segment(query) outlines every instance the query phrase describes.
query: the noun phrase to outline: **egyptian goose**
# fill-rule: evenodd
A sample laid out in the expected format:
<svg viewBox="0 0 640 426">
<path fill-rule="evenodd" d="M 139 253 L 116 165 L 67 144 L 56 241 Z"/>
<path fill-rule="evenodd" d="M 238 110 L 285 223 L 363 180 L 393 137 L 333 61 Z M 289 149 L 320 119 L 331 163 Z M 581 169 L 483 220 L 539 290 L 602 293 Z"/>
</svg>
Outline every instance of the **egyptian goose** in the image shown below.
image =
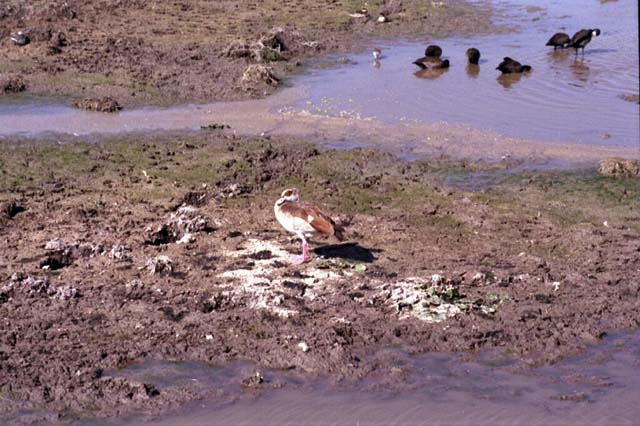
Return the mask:
<svg viewBox="0 0 640 426">
<path fill-rule="evenodd" d="M 509 74 L 526 72 L 531 71 L 532 67 L 528 65 L 523 65 L 517 61 L 514 60 L 506 56 L 501 63 L 495 68 L 499 70 L 504 74 Z"/>
<path fill-rule="evenodd" d="M 288 231 L 299 237 L 302 241 L 302 256 L 295 256 L 293 259 L 294 264 L 300 264 L 305 262 L 309 259 L 308 252 L 308 243 L 306 238 L 315 234 L 320 234 L 326 236 L 335 236 L 338 240 L 342 240 L 342 229 L 334 223 L 332 219 L 317 208 L 313 206 L 299 202 L 299 194 L 297 188 L 291 188 L 283 191 L 280 198 L 276 202 L 274 206 L 274 210 L 276 218 L 281 225 Z"/>
<path fill-rule="evenodd" d="M 586 45 L 590 42 L 593 36 L 599 36 L 601 32 L 600 29 L 583 29 L 575 33 L 571 39 L 570 47 L 576 48 L 576 56 L 579 49 L 582 48 L 582 52 L 584 56 L 584 49 Z"/>
<path fill-rule="evenodd" d="M 558 48 L 564 49 L 564 48 L 569 46 L 571 39 L 568 34 L 560 32 L 555 34 L 550 38 L 546 44 L 546 46 L 550 46 L 554 47 L 554 52 Z"/>
</svg>

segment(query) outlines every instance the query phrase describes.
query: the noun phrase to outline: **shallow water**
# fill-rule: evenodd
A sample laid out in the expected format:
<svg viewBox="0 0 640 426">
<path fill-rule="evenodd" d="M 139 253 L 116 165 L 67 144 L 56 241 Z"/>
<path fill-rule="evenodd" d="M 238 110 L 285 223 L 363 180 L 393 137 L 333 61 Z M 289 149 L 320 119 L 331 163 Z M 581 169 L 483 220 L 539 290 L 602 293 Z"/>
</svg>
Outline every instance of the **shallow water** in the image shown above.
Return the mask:
<svg viewBox="0 0 640 426">
<path fill-rule="evenodd" d="M 170 367 L 155 362 L 140 366 L 123 373 L 129 378 L 150 381 L 160 388 L 190 381 L 206 382 L 210 386 L 226 387 L 235 403 L 229 403 L 230 398 L 198 401 L 167 415 L 151 417 L 137 417 L 107 421 L 77 421 L 72 426 L 114 425 L 118 424 L 170 426 L 239 425 L 411 425 L 427 424 L 440 425 L 570 425 L 635 425 L 640 414 L 640 375 L 636 373 L 640 365 L 640 333 L 605 338 L 603 343 L 590 349 L 585 354 L 550 367 L 530 369 L 521 367 L 513 361 L 496 354 L 484 354 L 471 361 L 445 354 L 408 355 L 396 349 L 388 349 L 376 355 L 391 362 L 391 373 L 371 378 L 354 386 L 332 386 L 323 382 L 304 382 L 292 373 L 264 372 L 267 381 L 276 381 L 285 387 L 255 395 L 242 394 L 238 384 L 241 377 L 252 371 L 248 365 L 237 364 L 228 369 L 191 364 L 174 364 Z"/>
<path fill-rule="evenodd" d="M 310 100 L 307 107 L 312 111 L 338 115 L 347 113 L 392 122 L 411 120 L 422 121 L 444 121 L 495 130 L 507 135 L 538 140 L 606 145 L 640 146 L 640 120 L 638 104 L 621 99 L 624 94 L 638 94 L 638 30 L 637 1 L 621 0 L 613 2 L 551 0 L 535 2 L 516 0 L 498 4 L 498 25 L 518 28 L 518 32 L 504 34 L 440 40 L 426 40 L 421 43 L 380 44 L 383 54 L 379 68 L 375 65 L 369 52 L 351 57 L 358 64 L 331 70 L 316 71 L 307 79 Z M 575 56 L 574 49 L 556 50 L 544 46 L 550 36 L 559 30 L 571 35 L 580 28 L 597 28 L 602 30 L 601 36 L 593 38 L 583 55 Z M 423 55 L 425 45 L 439 44 L 452 65 L 442 72 L 418 72 L 412 61 Z M 503 76 L 495 68 L 505 55 L 534 67 L 532 72 L 519 75 Z M 469 47 L 477 47 L 482 54 L 480 66 L 466 65 L 465 51 Z M 540 7 L 529 7 L 533 3 Z"/>
<path fill-rule="evenodd" d="M 288 134 L 300 136 L 316 136 L 335 145 L 372 144 L 410 157 L 448 155 L 483 158 L 488 152 L 498 159 L 522 150 L 523 156 L 559 157 L 589 161 L 607 156 L 640 157 L 640 118 L 638 104 L 622 100 L 621 95 L 638 95 L 638 68 L 637 5 L 630 0 L 620 0 L 612 2 L 547 0 L 537 3 L 543 8 L 527 8 L 526 0 L 514 0 L 507 3 L 497 3 L 498 23 L 519 29 L 507 34 L 385 45 L 380 68 L 374 67 L 369 53 L 351 56 L 358 63 L 331 69 L 318 69 L 294 78 L 289 87 L 264 100 L 128 110 L 115 114 L 94 113 L 76 110 L 58 101 L 20 97 L 3 99 L 0 103 L 0 135 L 39 135 L 49 132 L 82 135 L 97 133 L 190 129 L 213 123 L 228 123 L 240 134 Z M 571 50 L 554 52 L 543 45 L 552 33 L 561 30 L 572 33 L 580 27 L 599 26 L 604 32 L 589 45 L 584 56 L 577 59 Z M 439 43 L 452 63 L 451 68 L 435 78 L 418 78 L 411 62 L 421 54 L 427 42 Z M 495 67 L 505 54 L 534 66 L 531 74 L 502 79 Z M 472 45 L 482 50 L 482 60 L 478 69 L 470 70 L 465 65 L 464 50 Z M 542 141 L 550 141 L 556 145 L 550 148 Z M 507 141 L 502 135 L 516 139 Z"/>
</svg>

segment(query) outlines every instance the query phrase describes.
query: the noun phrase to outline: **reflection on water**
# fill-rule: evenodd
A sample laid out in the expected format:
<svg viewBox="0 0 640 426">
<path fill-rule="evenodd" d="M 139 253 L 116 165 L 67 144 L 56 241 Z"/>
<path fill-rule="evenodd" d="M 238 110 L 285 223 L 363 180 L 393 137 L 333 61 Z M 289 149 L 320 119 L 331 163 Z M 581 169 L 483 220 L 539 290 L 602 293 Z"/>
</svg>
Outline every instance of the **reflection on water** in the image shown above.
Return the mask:
<svg viewBox="0 0 640 426">
<path fill-rule="evenodd" d="M 426 69 L 420 70 L 414 73 L 414 75 L 418 78 L 423 79 L 432 80 L 436 79 L 444 74 L 445 74 L 450 70 L 447 68 L 442 68 L 440 69 Z"/>
<path fill-rule="evenodd" d="M 513 73 L 511 74 L 502 74 L 497 77 L 496 80 L 502 87 L 506 89 L 510 89 L 513 85 L 519 82 L 524 76 L 530 73 Z"/>
<path fill-rule="evenodd" d="M 467 74 L 469 77 L 474 79 L 478 77 L 480 71 L 480 67 L 479 65 L 471 64 L 467 64 L 466 69 Z"/>
</svg>

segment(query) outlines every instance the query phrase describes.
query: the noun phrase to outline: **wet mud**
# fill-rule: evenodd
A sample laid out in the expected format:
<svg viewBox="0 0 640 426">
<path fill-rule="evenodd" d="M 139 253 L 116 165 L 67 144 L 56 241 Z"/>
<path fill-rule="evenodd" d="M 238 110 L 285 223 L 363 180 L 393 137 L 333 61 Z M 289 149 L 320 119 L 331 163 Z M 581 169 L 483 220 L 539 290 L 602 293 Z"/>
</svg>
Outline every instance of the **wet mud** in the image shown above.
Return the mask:
<svg viewBox="0 0 640 426">
<path fill-rule="evenodd" d="M 392 360 L 371 355 L 390 345 L 412 353 L 497 351 L 534 366 L 556 362 L 597 342 L 613 330 L 634 329 L 640 324 L 640 218 L 638 210 L 640 183 L 636 177 L 603 177 L 594 168 L 560 172 L 528 171 L 509 173 L 514 164 L 442 159 L 407 163 L 390 154 L 363 148 L 337 151 L 319 148 L 295 138 L 252 138 L 205 130 L 193 133 L 116 136 L 91 143 L 57 137 L 47 140 L 3 140 L 0 145 L 0 300 L 0 416 L 7 421 L 30 423 L 160 412 L 203 395 L 186 386 L 161 387 L 148 380 L 113 373 L 146 360 L 202 362 L 216 366 L 244 360 L 257 367 L 294 372 L 304 378 L 324 377 L 333 382 L 359 380 L 376 375 L 393 375 Z M 314 240 L 311 262 L 300 266 L 290 265 L 290 254 L 298 254 L 301 245 L 278 226 L 272 207 L 284 187 L 298 186 L 303 199 L 317 204 L 347 230 L 345 244 Z M 263 386 L 250 370 L 237 385 L 250 388 Z M 478 175 L 484 176 L 481 187 L 471 190 Z"/>
</svg>

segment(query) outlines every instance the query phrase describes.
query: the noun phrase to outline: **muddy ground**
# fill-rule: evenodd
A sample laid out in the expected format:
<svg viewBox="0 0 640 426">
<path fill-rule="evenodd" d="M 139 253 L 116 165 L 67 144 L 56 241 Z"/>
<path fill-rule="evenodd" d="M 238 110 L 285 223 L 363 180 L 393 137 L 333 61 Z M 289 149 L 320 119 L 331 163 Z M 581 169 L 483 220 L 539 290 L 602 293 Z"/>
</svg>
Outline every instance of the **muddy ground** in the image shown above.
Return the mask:
<svg viewBox="0 0 640 426">
<path fill-rule="evenodd" d="M 366 149 L 340 151 L 322 150 L 294 138 L 237 138 L 224 129 L 184 134 L 121 136 L 90 144 L 57 138 L 44 141 L 6 139 L 0 147 L 0 418 L 13 419 L 18 410 L 50 410 L 47 420 L 158 411 L 199 396 L 189 389 L 156 387 L 113 376 L 116 370 L 146 359 L 196 360 L 214 364 L 246 359 L 260 368 L 269 367 L 350 382 L 375 374 L 387 374 L 401 385 L 402 379 L 375 350 L 394 345 L 410 352 L 441 351 L 476 352 L 492 348 L 532 364 L 551 363 L 597 341 L 609 331 L 640 326 L 640 181 L 636 178 L 615 179 L 598 176 L 595 169 L 567 172 L 509 172 L 509 165 L 449 160 L 402 162 L 391 155 Z M 299 254 L 300 243 L 286 234 L 273 217 L 273 204 L 283 189 L 297 185 L 304 199 L 320 206 L 347 229 L 345 243 L 316 240 L 310 263 L 292 267 L 288 254 Z"/>
<path fill-rule="evenodd" d="M 460 0 L 445 2 L 404 1 L 304 0 L 225 1 L 183 0 L 175 2 L 150 2 L 143 0 L 109 0 L 98 2 L 74 0 L 37 0 L 27 3 L 17 0 L 7 0 L 0 4 L 0 96 L 5 86 L 14 91 L 16 86 L 31 94 L 69 96 L 76 98 L 111 96 L 126 108 L 138 105 L 164 105 L 172 103 L 238 99 L 263 96 L 273 91 L 276 84 L 262 74 L 244 73 L 250 65 L 266 65 L 280 80 L 298 69 L 304 59 L 322 52 L 343 52 L 351 50 L 364 39 L 396 37 L 418 38 L 425 41 L 450 34 L 491 32 L 490 12 L 486 7 L 471 6 Z M 14 45 L 9 38 L 10 34 L 21 30 L 30 37 L 31 43 L 25 46 Z M 349 16 L 364 7 L 367 2 L 369 14 L 363 17 Z M 388 23 L 376 22 L 380 12 L 386 12 Z M 272 29 L 284 29 L 273 38 Z"/>
</svg>

